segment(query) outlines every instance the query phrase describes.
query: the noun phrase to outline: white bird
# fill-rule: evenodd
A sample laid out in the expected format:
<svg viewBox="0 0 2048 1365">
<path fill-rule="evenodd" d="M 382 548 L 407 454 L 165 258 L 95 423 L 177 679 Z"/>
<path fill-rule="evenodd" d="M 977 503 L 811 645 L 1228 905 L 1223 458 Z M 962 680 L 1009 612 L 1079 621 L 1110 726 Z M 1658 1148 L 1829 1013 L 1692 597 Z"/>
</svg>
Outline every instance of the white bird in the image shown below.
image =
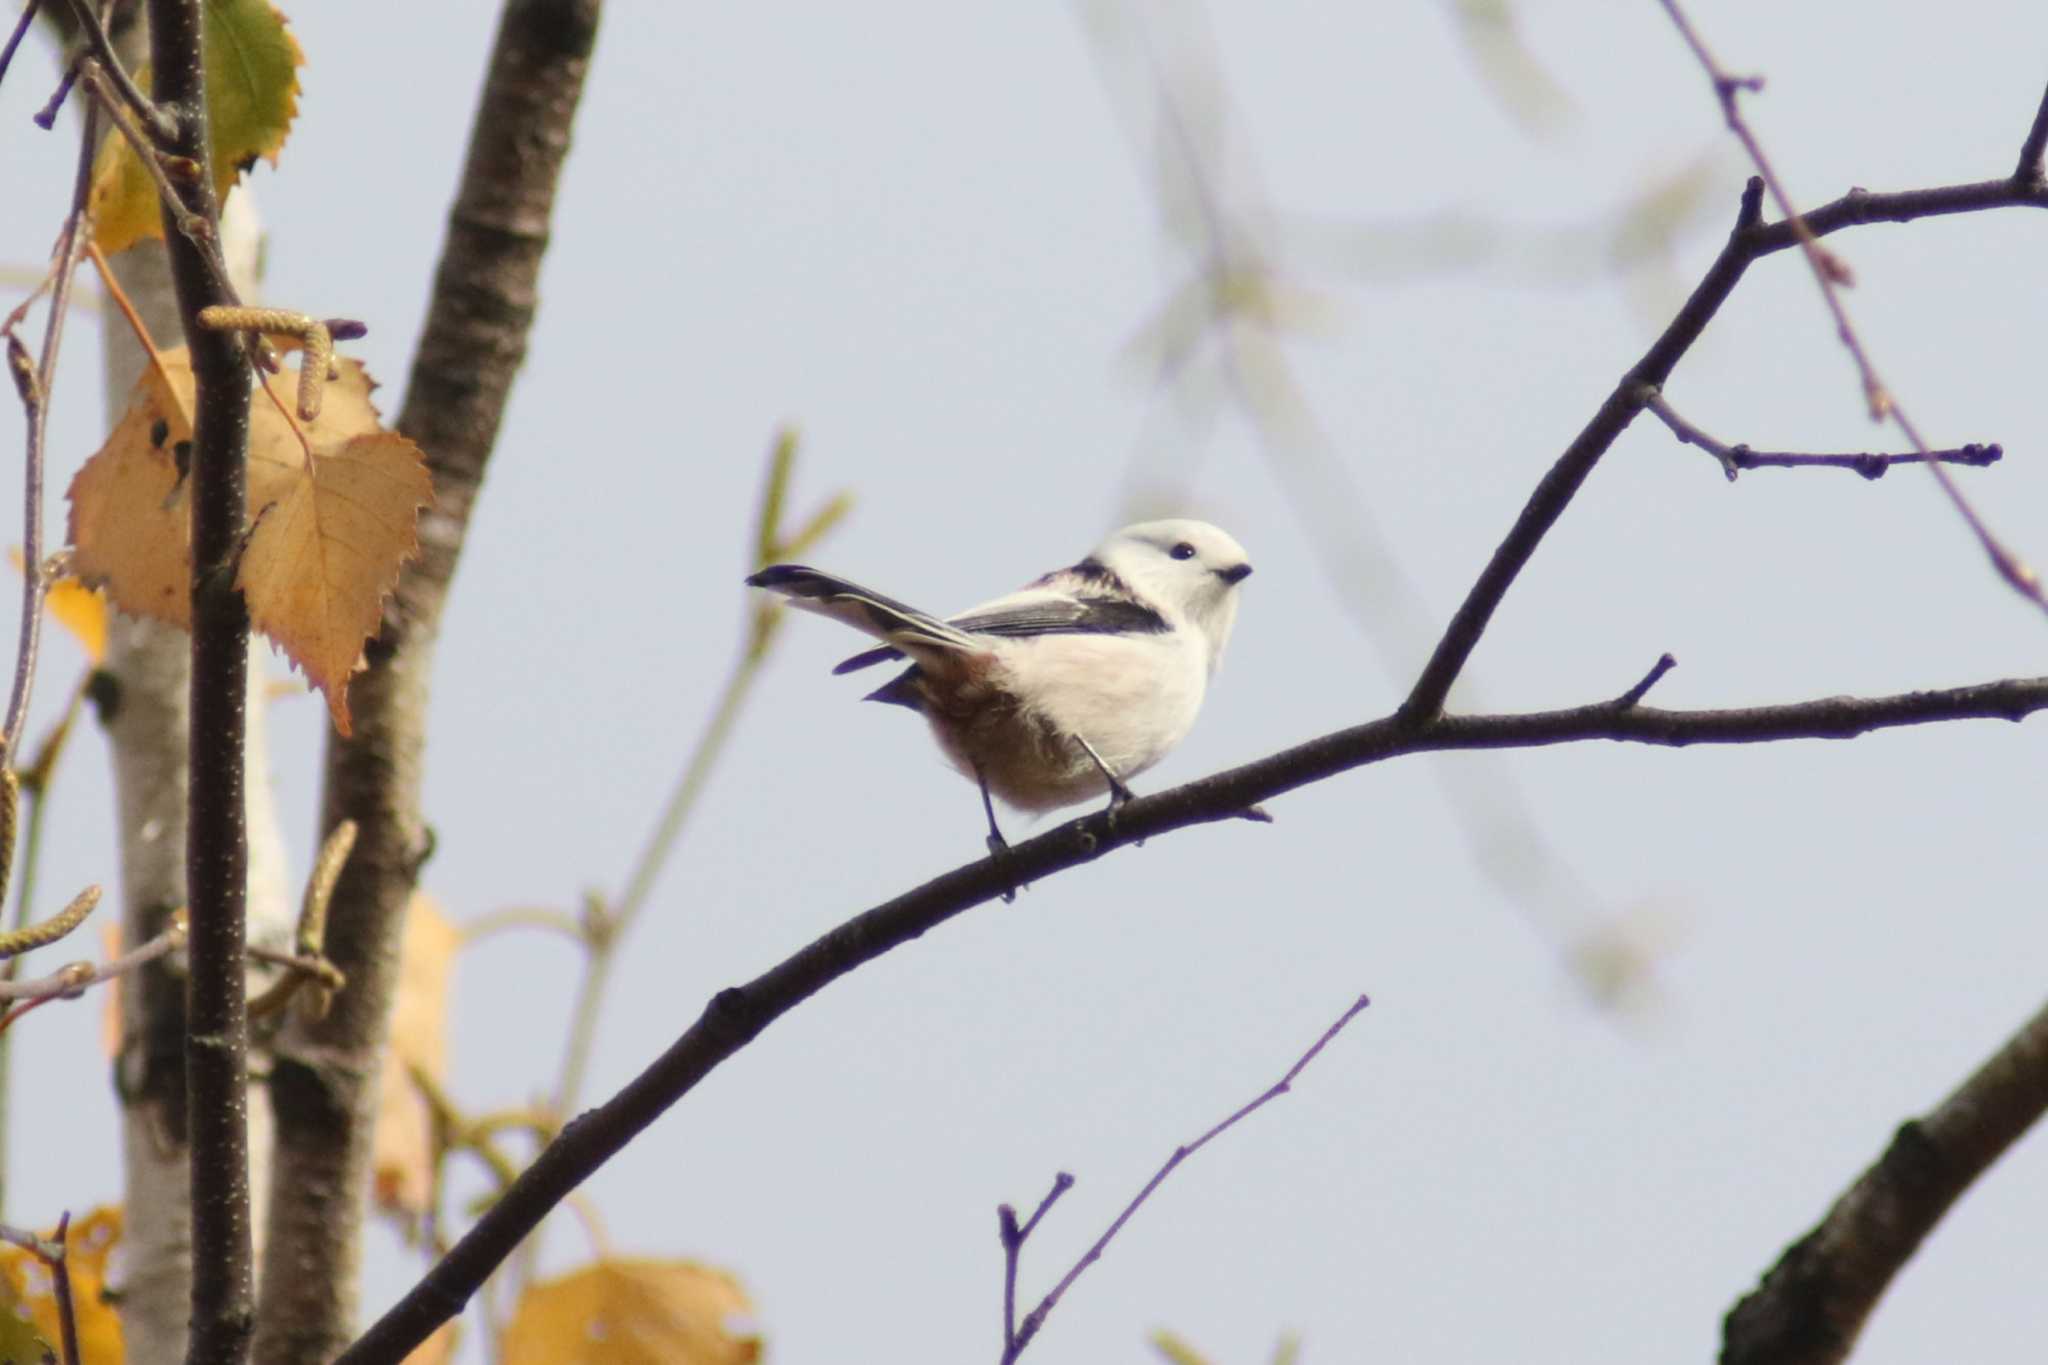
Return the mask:
<svg viewBox="0 0 2048 1365">
<path fill-rule="evenodd" d="M 835 576 L 800 565 L 771 565 L 745 581 L 788 597 L 794 606 L 844 623 L 884 643 L 837 665 L 838 674 L 907 656 L 911 666 L 865 699 L 906 706 L 924 715 L 948 761 L 980 787 L 992 854 L 1006 850 L 990 797 L 1034 815 L 1109 792 L 1111 809 L 1132 797 L 1127 781 L 1158 763 L 1190 730 L 1234 624 L 1240 583 L 1253 571 L 1242 548 L 1222 529 L 1194 520 L 1161 520 L 1125 527 L 1079 563 L 1048 573 L 1016 592 L 943 620 Z"/>
</svg>

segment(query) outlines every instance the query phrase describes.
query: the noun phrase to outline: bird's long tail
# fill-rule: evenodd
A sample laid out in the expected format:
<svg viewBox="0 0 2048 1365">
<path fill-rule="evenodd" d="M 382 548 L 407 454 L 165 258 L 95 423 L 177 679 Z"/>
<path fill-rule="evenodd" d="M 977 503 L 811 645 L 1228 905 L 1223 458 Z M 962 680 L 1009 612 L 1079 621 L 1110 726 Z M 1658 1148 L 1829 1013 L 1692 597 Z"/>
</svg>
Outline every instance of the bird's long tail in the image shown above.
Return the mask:
<svg viewBox="0 0 2048 1365">
<path fill-rule="evenodd" d="M 878 662 L 900 651 L 914 655 L 927 650 L 972 650 L 980 647 L 971 636 L 935 617 L 849 581 L 802 565 L 773 565 L 748 577 L 747 584 L 772 591 L 789 598 L 793 606 L 838 621 L 886 643 L 890 649 L 866 652 L 844 662 L 834 672 L 844 672 Z"/>
</svg>

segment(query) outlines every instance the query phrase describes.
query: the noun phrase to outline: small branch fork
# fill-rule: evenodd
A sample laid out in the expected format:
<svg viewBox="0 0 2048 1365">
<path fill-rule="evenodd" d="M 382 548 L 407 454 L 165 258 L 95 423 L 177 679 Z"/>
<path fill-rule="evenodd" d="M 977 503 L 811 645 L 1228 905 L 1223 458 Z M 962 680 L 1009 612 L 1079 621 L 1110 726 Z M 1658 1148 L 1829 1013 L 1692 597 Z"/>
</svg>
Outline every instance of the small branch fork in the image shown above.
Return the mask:
<svg viewBox="0 0 2048 1365">
<path fill-rule="evenodd" d="M 99 15 L 88 0 L 67 0 L 87 45 L 110 81 L 126 112 L 146 137 L 135 139 L 138 155 L 148 163 L 155 148 L 170 149 L 180 133 L 176 122 L 145 95 L 127 74 Z M 165 202 L 176 203 L 175 194 Z"/>
<path fill-rule="evenodd" d="M 1082 1273 L 1100 1257 L 1108 1245 L 1160 1185 L 1190 1156 L 1262 1107 L 1289 1092 L 1294 1081 L 1319 1054 L 1371 1002 L 1362 994 L 1307 1050 L 1277 1082 L 1190 1142 L 1177 1148 L 1105 1230 L 1020 1324 L 1014 1317 L 1016 1272 L 1023 1244 L 1053 1204 L 1075 1183 L 1070 1173 L 1058 1172 L 1052 1187 L 1028 1221 L 1020 1226 L 1011 1205 L 998 1206 L 999 1232 L 1005 1259 L 1004 1288 L 1004 1343 L 1000 1365 L 1012 1365 L 1037 1334 L 1059 1301 Z"/>
<path fill-rule="evenodd" d="M 1918 453 L 1890 454 L 1866 453 L 1809 453 L 1756 451 L 1745 444 L 1729 445 L 1718 440 L 1680 415 L 1658 389 L 1646 385 L 1639 391 L 1643 405 L 1665 423 L 1680 442 L 1701 448 L 1718 460 L 1731 483 L 1741 470 L 1763 468 L 1833 467 L 1851 469 L 1870 481 L 1883 477 L 1894 464 L 1916 464 L 1929 460 L 1974 467 L 1987 467 L 2004 457 L 2000 444 L 1969 444 L 1961 447 Z"/>
<path fill-rule="evenodd" d="M 67 1211 L 61 1215 L 52 1238 L 45 1240 L 32 1232 L 0 1224 L 0 1240 L 23 1249 L 43 1262 L 51 1273 L 53 1298 L 57 1307 L 63 1365 L 81 1365 L 75 1306 L 68 1264 L 68 1230 L 71 1214 Z"/>
<path fill-rule="evenodd" d="M 22 615 L 13 684 L 0 737 L 0 766 L 12 766 L 27 719 L 39 649 L 43 601 L 50 581 L 43 566 L 43 504 L 48 409 L 75 273 L 91 236 L 89 204 L 97 121 L 91 110 L 84 119 L 72 197 L 45 282 L 0 324 L 6 342 L 7 364 L 26 413 L 27 435 L 24 465 L 24 499 Z M 50 295 L 41 356 L 33 365 L 15 330 L 44 287 Z"/>
<path fill-rule="evenodd" d="M 0 981 L 0 1000 L 20 1001 L 0 1017 L 0 1031 L 25 1014 L 55 999 L 74 998 L 91 986 L 126 975 L 163 956 L 184 947 L 187 939 L 187 918 L 180 912 L 162 933 L 133 949 L 104 963 L 75 962 L 41 978 L 24 981 Z"/>
<path fill-rule="evenodd" d="M 1713 85 L 1729 129 L 1743 145 L 1808 262 L 1841 342 L 1856 366 L 1869 416 L 1875 421 L 1893 421 L 1977 539 L 2001 579 L 2047 613 L 2048 595 L 2037 572 L 1995 536 L 1879 375 L 1848 314 L 1840 292 L 1855 281 L 1845 262 L 1822 245 L 1810 219 L 1797 211 L 1759 141 L 1740 111 L 1739 95 L 1762 89 L 1761 77 L 1734 77 L 1721 67 L 1693 27 L 1678 0 L 1661 0 L 1666 12 Z M 2043 141 L 2048 138 L 2048 95 L 2044 99 L 2024 142 L 2018 169 L 2009 183 L 2017 193 L 2038 192 L 2044 187 L 2040 166 Z"/>
</svg>

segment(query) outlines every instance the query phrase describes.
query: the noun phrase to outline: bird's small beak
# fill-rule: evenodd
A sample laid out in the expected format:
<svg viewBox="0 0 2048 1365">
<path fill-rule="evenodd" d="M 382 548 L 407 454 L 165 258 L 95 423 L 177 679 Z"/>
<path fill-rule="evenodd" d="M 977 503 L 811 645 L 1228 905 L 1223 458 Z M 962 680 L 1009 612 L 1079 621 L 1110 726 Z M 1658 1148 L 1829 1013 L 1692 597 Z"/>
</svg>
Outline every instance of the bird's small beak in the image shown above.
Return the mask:
<svg viewBox="0 0 2048 1365">
<path fill-rule="evenodd" d="M 1216 570 L 1217 575 L 1228 584 L 1233 586 L 1239 583 L 1253 572 L 1252 566 L 1248 562 L 1238 564 L 1228 568 Z"/>
</svg>

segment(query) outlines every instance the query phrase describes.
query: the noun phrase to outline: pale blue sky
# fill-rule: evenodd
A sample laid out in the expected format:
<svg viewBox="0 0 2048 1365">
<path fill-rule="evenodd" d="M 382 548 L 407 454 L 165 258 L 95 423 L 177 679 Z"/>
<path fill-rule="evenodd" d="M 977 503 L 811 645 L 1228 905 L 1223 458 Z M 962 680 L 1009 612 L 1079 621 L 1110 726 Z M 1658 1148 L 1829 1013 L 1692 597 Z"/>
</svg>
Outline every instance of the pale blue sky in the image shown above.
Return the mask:
<svg viewBox="0 0 2048 1365">
<path fill-rule="evenodd" d="M 823 993 L 719 1072 L 590 1186 L 620 1249 L 715 1260 L 747 1281 L 778 1361 L 994 1359 L 1001 1283 L 994 1206 L 1034 1203 L 1060 1168 L 1080 1179 L 1027 1251 L 1023 1291 L 1046 1288 L 1170 1151 L 1266 1085 L 1362 990 L 1376 1002 L 1286 1098 L 1185 1166 L 1064 1303 L 1028 1359 L 1146 1361 L 1145 1334 L 1169 1326 L 1223 1362 L 1256 1362 L 1294 1330 L 1309 1362 L 1704 1359 L 1723 1313 L 1910 1115 L 1931 1105 L 2041 1002 L 2040 723 L 1941 726 L 1841 743 L 1684 752 L 1605 746 L 1399 761 L 1272 802 L 1276 823 L 1191 829 L 979 909 Z M 1183 427 L 1127 348 L 1189 263 L 1160 226 L 1153 180 L 1070 6 L 614 5 L 578 129 L 535 336 L 459 576 L 434 690 L 428 886 L 459 915 L 618 887 L 735 649 L 760 455 L 779 422 L 803 427 L 798 506 L 850 487 L 859 507 L 815 560 L 934 610 L 957 610 L 1075 557 L 1117 522 L 1139 450 L 1187 512 L 1225 525 L 1259 566 L 1209 707 L 1186 746 L 1139 785 L 1150 791 L 1391 709 L 1421 647 L 1361 634 L 1247 424 Z M 1336 317 L 1285 352 L 1331 450 L 1438 628 L 1541 475 L 1692 284 L 1731 220 L 1743 167 L 1701 79 L 1654 3 L 1523 3 L 1528 41 L 1576 110 L 1544 137 L 1516 126 L 1466 58 L 1444 6 L 1211 5 L 1239 159 L 1220 188 L 1309 221 L 1378 225 L 1462 210 L 1529 242 L 1600 221 L 1688 163 L 1702 164 L 1708 205 L 1665 268 L 1534 281 L 1519 257 L 1419 279 L 1356 278 L 1301 250 L 1278 258 Z M 1999 585 L 1925 476 L 1758 471 L 1735 483 L 1645 419 L 1617 444 L 1499 613 L 1470 677 L 1488 707 L 1520 710 L 1614 696 L 1667 649 L 1681 660 L 1655 700 L 1705 708 L 2048 672 L 2048 624 Z M 841 919 L 980 852 L 979 807 L 909 719 L 827 673 L 853 637 L 796 620 L 618 977 L 594 1078 L 605 1092 L 646 1063 L 720 986 L 752 976 Z M 280 170 L 257 175 L 276 302 L 371 324 L 358 348 L 397 406 L 492 20 L 487 6 L 289 6 L 308 56 L 301 118 Z M 1769 76 L 1750 112 L 1800 199 L 2005 175 L 2048 75 L 2048 9 L 2007 0 L 1857 6 L 1701 5 L 1695 18 L 1730 67 Z M 2043 219 L 2014 213 L 1848 233 L 1854 309 L 1879 365 L 1935 442 L 2003 441 L 2006 462 L 1962 481 L 2021 550 L 2048 561 L 2048 426 L 2040 402 Z M 2048 1325 L 2040 1281 L 2048 1160 L 2036 1136 L 1961 1203 L 1885 1300 L 1859 1361 L 2034 1360 Z M 1795 448 L 1882 449 L 1801 264 L 1788 254 L 1759 264 L 1668 390 L 1682 412 L 1726 440 Z M 49 1114 L 10 1133 L 22 1222 L 116 1194 L 111 1108 L 88 1010 L 44 1010 L 20 1026 L 17 1086 Z M 464 964 L 453 1089 L 478 1109 L 521 1102 L 548 1084 L 574 975 L 567 948 L 500 938 Z M 1465 832 L 1511 783 L 1572 879 L 1531 895 L 1580 929 L 1615 917 L 1665 933 L 1653 1004 L 1627 1019 L 1592 1008 Z M 48 61 L 27 59 L 0 90 L 1 259 L 38 261 L 55 227 L 71 154 L 25 122 L 47 93 Z M 114 879 L 102 747 L 88 735 L 62 778 L 46 885 Z M 290 837 L 310 847 L 319 704 L 282 703 L 277 778 Z M 57 487 L 97 437 L 90 325 L 64 372 Z M 380 1239 L 369 1297 L 381 1307 L 418 1269 Z M 53 703 L 74 663 L 57 647 L 41 695 Z M 552 1263 L 582 1254 L 567 1223 L 550 1235 Z"/>
</svg>

